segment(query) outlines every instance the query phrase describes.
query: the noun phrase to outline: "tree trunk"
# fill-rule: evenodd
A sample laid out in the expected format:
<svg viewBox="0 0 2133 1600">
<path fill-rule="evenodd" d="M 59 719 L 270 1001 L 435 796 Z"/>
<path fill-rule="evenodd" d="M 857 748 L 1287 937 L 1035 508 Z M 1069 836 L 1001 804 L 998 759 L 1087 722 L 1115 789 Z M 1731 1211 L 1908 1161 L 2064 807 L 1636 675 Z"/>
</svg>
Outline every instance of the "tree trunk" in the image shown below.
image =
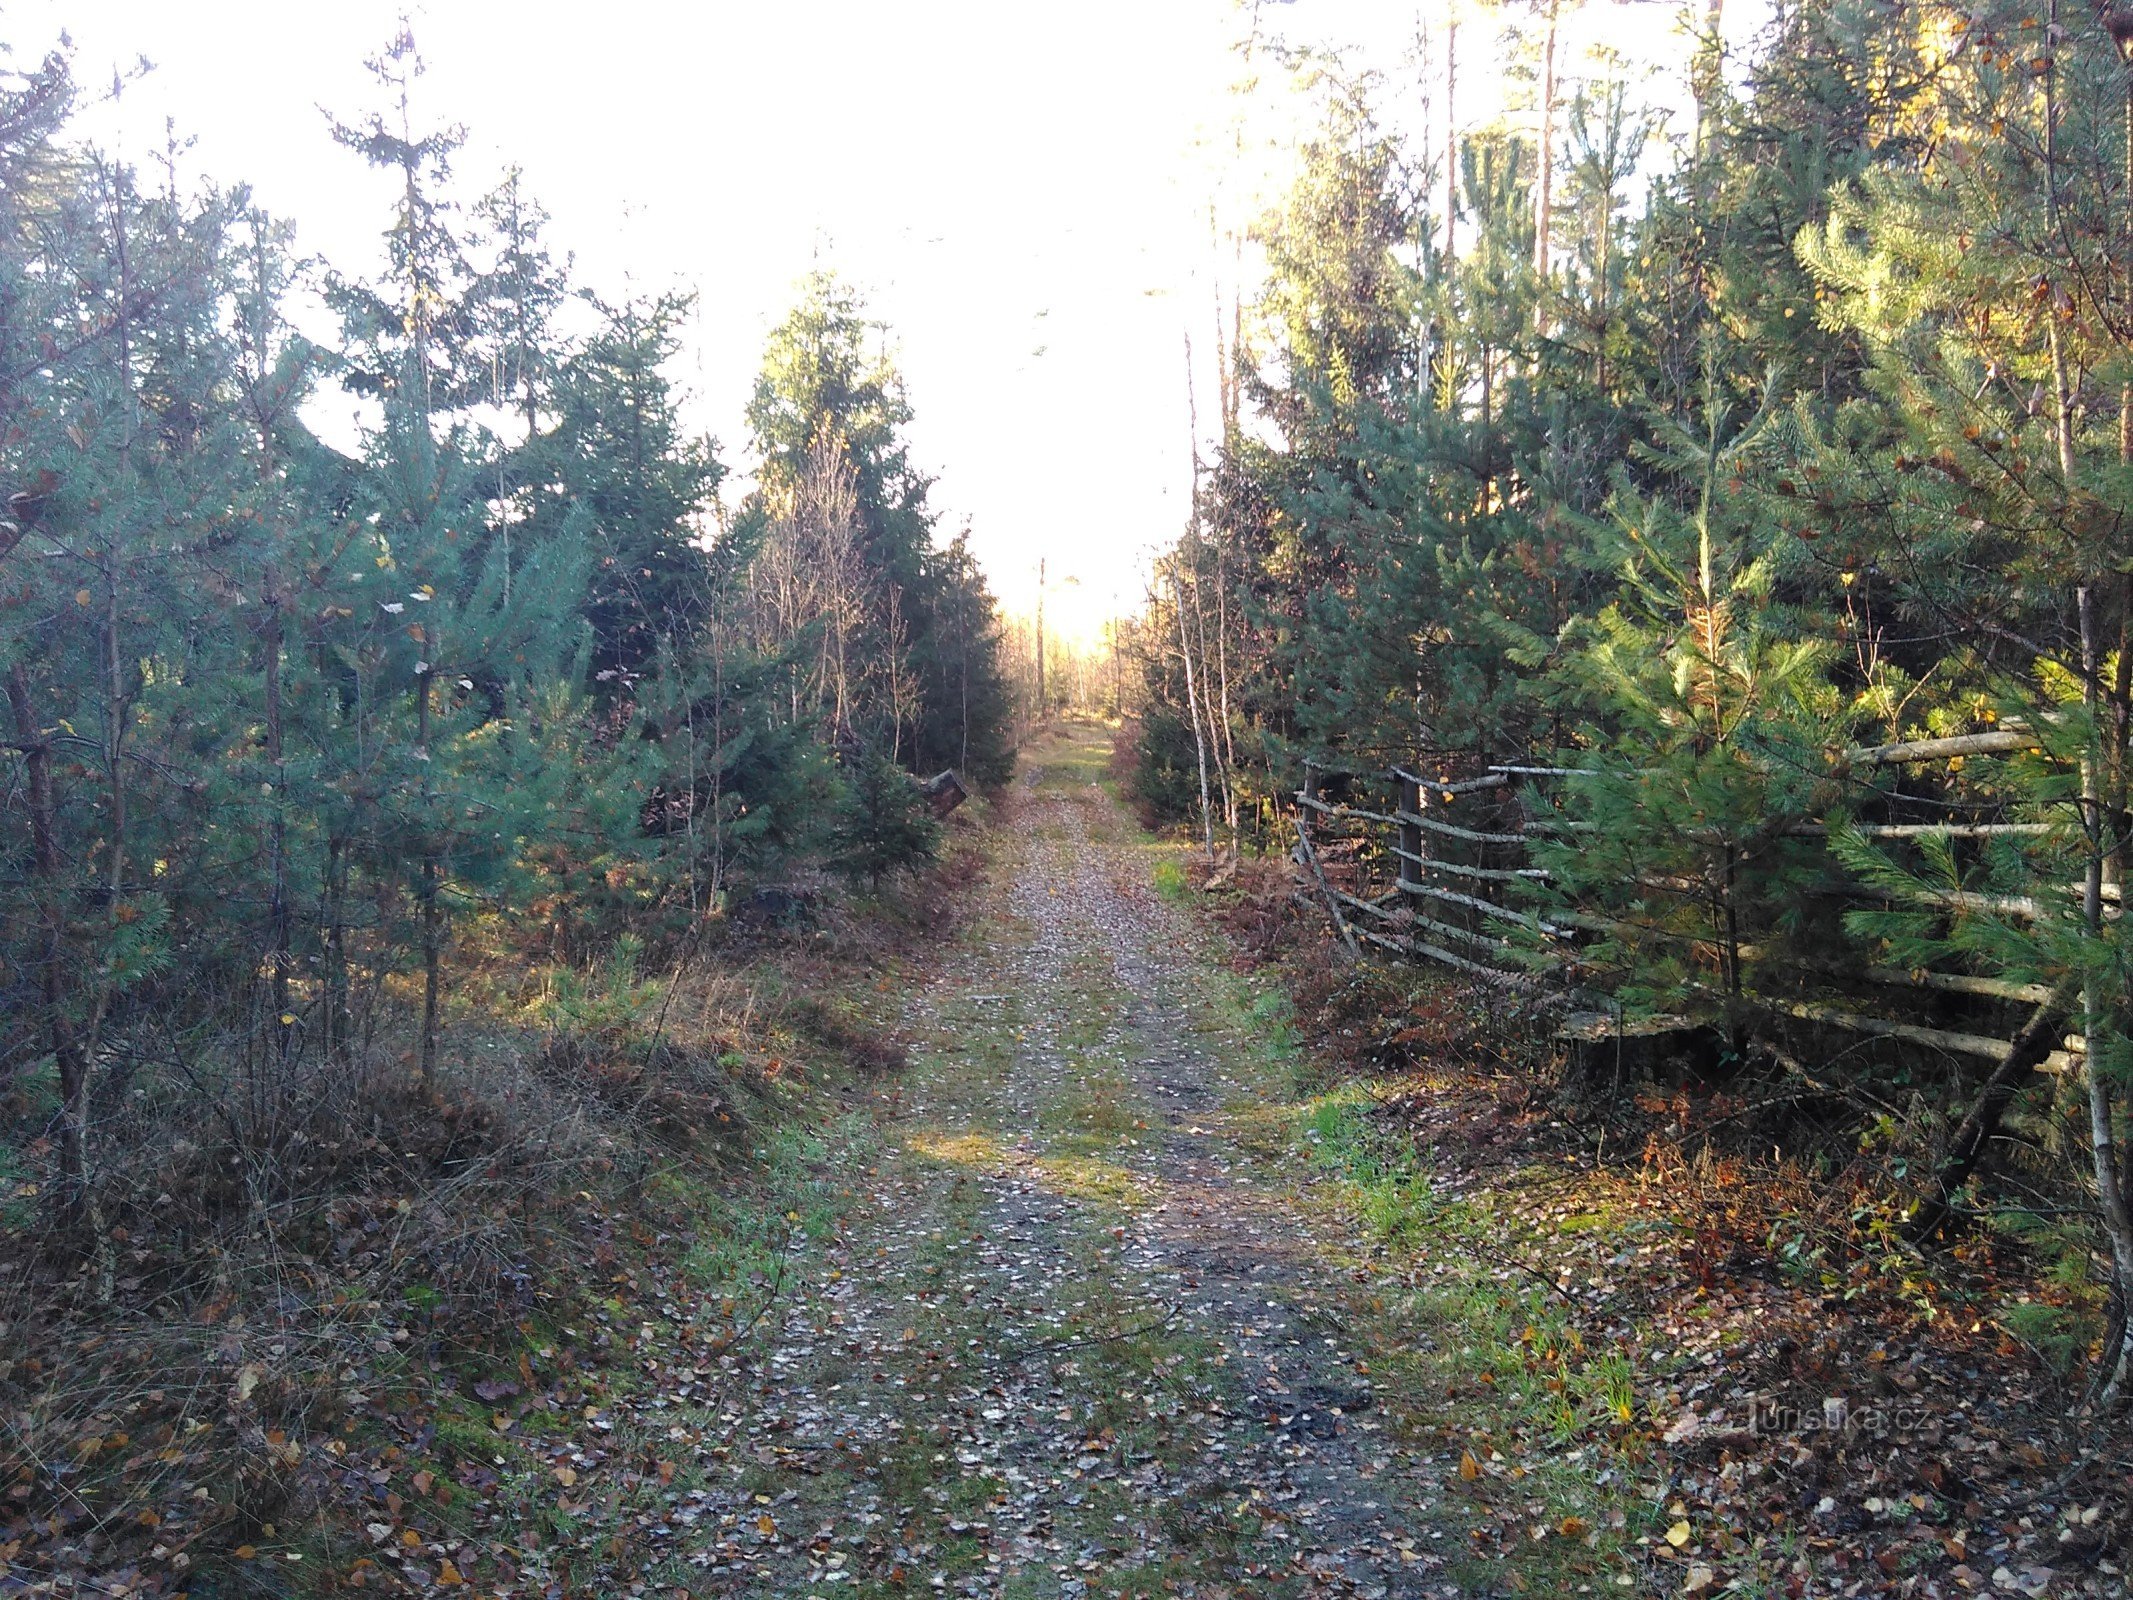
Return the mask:
<svg viewBox="0 0 2133 1600">
<path fill-rule="evenodd" d="M 441 955 L 442 937 L 441 876 L 435 832 L 435 792 L 430 776 L 430 749 L 431 699 L 433 674 L 427 668 L 418 675 L 418 742 L 424 762 L 424 837 L 421 870 L 422 914 L 421 918 L 424 986 L 418 1081 L 429 1084 L 435 1071 L 441 1025 Z"/>
<path fill-rule="evenodd" d="M 1556 91 L 1556 64 L 1560 0 L 1547 0 L 1540 111 L 1535 262 L 1537 276 L 1544 288 L 1550 272 L 1550 240 L 1552 224 L 1552 197 L 1554 118 Z"/>
<path fill-rule="evenodd" d="M 2123 1019 L 2092 978 L 2082 992 L 2083 1030 L 2089 1045 L 2081 1062 L 2087 1090 L 2093 1176 L 2100 1215 L 2111 1258 L 2116 1303 L 2133 1308 L 2133 1208 L 2128 1208 L 2119 1156 L 2112 1086 L 2096 1042 L 2116 1031 Z M 2105 816 L 2099 785 L 2101 762 L 2097 716 L 2098 655 L 2091 589 L 2085 584 L 2076 592 L 2085 700 L 2090 722 L 2090 747 L 2084 756 L 2081 774 L 2081 811 L 2085 836 L 2084 919 L 2091 940 L 2101 939 L 2104 869 L 2110 823 Z M 2113 1406 L 2124 1393 L 2125 1318 L 2120 1318 L 2119 1348 L 2104 1350 L 2102 1360 L 2110 1375 L 2103 1386 L 2103 1404 Z"/>
<path fill-rule="evenodd" d="M 70 1224 L 82 1222 L 89 1213 L 86 1149 L 88 1057 L 75 1030 L 68 979 L 75 964 L 67 948 L 64 867 L 58 841 L 49 741 L 35 715 L 26 669 L 18 662 L 9 675 L 7 691 L 18 748 L 25 758 L 27 782 L 26 803 L 32 843 L 32 866 L 41 948 L 39 955 L 40 994 L 47 1037 L 58 1071 L 60 1099 L 58 1123 L 58 1191 L 62 1214 Z"/>
<path fill-rule="evenodd" d="M 2060 991 L 2037 1006 L 2011 1041 L 2009 1053 L 1990 1075 L 1951 1138 L 1932 1183 L 1931 1190 L 1905 1225 L 1907 1234 L 1916 1241 L 1931 1237 L 1945 1226 L 1953 1210 L 1953 1198 L 1976 1171 L 2008 1108 L 2051 1052 L 2065 1024 L 2072 1000 L 2071 991 Z"/>
<path fill-rule="evenodd" d="M 2052 283 L 2045 309 L 2054 391 L 2054 435 L 2063 493 L 2071 493 L 2074 483 L 2073 409 L 2075 402 L 2061 331 L 2060 288 Z M 2060 32 L 2058 0 L 2052 0 L 2048 9 L 2044 109 L 2043 149 L 2047 205 L 2055 235 L 2061 236 L 2056 163 L 2058 114 L 2056 57 Z"/>
<path fill-rule="evenodd" d="M 1214 857 L 1205 736 L 1200 717 L 1198 696 L 1189 639 L 1186 631 L 1182 590 L 1173 564 L 1172 575 L 1174 606 L 1188 694 L 1188 708 L 1192 723 L 1198 763 L 1200 804 L 1205 852 L 1210 863 Z"/>
<path fill-rule="evenodd" d="M 273 1019 L 269 1034 L 273 1047 L 272 1082 L 261 1084 L 254 1113 L 263 1125 L 274 1120 L 287 1089 L 295 1035 L 295 1021 L 291 1003 L 291 920 L 288 900 L 287 841 L 287 775 L 285 762 L 282 693 L 283 637 L 282 613 L 284 602 L 277 565 L 269 560 L 263 575 L 267 613 L 263 632 L 266 753 L 273 772 L 272 814 L 269 825 L 269 925 L 267 947 Z"/>
<path fill-rule="evenodd" d="M 1448 8 L 1446 32 L 1445 101 L 1445 264 L 1448 269 L 1456 256 L 1456 226 L 1459 158 L 1456 115 L 1456 48 L 1458 29 L 1456 9 Z"/>
<path fill-rule="evenodd" d="M 1694 153 L 1700 169 L 1710 154 L 1709 147 L 1718 98 L 1722 85 L 1723 50 L 1722 46 L 1723 0 L 1707 0 L 1704 25 L 1704 38 L 1697 52 L 1692 72 L 1692 88 L 1696 112 Z M 1709 174 L 1700 172 L 1698 180 L 1707 199 Z"/>
</svg>

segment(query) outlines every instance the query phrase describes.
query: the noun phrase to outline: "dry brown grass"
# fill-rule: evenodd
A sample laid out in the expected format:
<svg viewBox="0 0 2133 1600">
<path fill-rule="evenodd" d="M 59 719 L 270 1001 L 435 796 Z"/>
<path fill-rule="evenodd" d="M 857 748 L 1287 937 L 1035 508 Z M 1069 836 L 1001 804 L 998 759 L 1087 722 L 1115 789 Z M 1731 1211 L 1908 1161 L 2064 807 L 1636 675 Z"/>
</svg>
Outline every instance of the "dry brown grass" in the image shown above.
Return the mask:
<svg viewBox="0 0 2133 1600">
<path fill-rule="evenodd" d="M 409 1017 L 385 1011 L 370 1045 L 354 1062 L 302 1071 L 262 1115 L 256 1092 L 202 1047 L 180 1071 L 147 1072 L 96 1127 L 100 1247 L 38 1227 L 36 1196 L 18 1198 L 0 1246 L 0 1577 L 64 1583 L 110 1573 L 170 1593 L 214 1566 L 235 1583 L 248 1571 L 227 1556 L 271 1525 L 333 1520 L 346 1445 L 377 1411 L 356 1375 L 390 1368 L 413 1394 L 469 1363 L 509 1366 L 534 1327 L 560 1322 L 631 1244 L 614 1232 L 617 1215 L 656 1226 L 677 1203 L 674 1173 L 708 1192 L 745 1179 L 751 1131 L 772 1116 L 785 1080 L 896 1072 L 904 1047 L 872 1024 L 863 998 L 913 942 L 954 935 L 979 858 L 976 815 L 952 822 L 944 861 L 892 894 L 855 903 L 824 895 L 806 926 L 770 929 L 718 925 L 666 952 L 572 972 L 540 964 L 502 939 L 462 957 L 445 1057 L 432 1083 L 411 1082 Z"/>
</svg>

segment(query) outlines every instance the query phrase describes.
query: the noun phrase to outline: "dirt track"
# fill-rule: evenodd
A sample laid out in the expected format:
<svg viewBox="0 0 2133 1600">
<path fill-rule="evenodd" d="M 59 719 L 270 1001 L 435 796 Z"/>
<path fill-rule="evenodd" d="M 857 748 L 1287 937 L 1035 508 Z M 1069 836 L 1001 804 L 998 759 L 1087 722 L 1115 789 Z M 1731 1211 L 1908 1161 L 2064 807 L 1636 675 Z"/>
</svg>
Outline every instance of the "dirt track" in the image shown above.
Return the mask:
<svg viewBox="0 0 2133 1600">
<path fill-rule="evenodd" d="M 911 1073 L 883 1091 L 867 1138 L 825 1140 L 819 1161 L 851 1199 L 837 1233 L 791 1258 L 794 1287 L 754 1358 L 724 1485 L 704 1504 L 687 1584 L 701 1592 L 798 1595 L 941 1592 L 1070 1596 L 1145 1593 L 1406 1596 L 1453 1592 L 1442 1571 L 1449 1543 L 1427 1510 L 1446 1465 L 1411 1440 L 1400 1400 L 1372 1371 L 1369 1251 L 1325 1205 L 1296 1146 L 1280 1060 L 1251 1039 L 1237 985 L 1180 911 L 1153 894 L 1150 851 L 1100 786 L 1096 739 L 1082 734 L 1035 753 L 975 936 L 905 1008 L 901 1027 L 916 1045 Z"/>
</svg>

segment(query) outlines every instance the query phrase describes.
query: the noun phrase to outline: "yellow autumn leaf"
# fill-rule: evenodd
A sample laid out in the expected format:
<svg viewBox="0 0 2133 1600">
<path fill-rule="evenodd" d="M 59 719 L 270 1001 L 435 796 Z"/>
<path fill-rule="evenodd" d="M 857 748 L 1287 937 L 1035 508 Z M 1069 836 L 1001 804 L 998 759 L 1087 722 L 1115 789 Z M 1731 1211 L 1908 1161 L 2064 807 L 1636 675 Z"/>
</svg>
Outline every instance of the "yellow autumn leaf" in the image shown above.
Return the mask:
<svg viewBox="0 0 2133 1600">
<path fill-rule="evenodd" d="M 1475 1481 L 1481 1474 L 1481 1465 L 1471 1451 L 1464 1451 L 1459 1466 L 1460 1477 L 1466 1481 Z"/>
<path fill-rule="evenodd" d="M 436 1579 L 438 1584 L 446 1586 L 456 1586 L 464 1583 L 464 1578 L 454 1563 L 448 1557 L 442 1563 Z"/>
<path fill-rule="evenodd" d="M 757 1529 L 765 1538 L 775 1536 L 777 1532 L 777 1525 L 774 1519 L 768 1514 L 760 1514 L 757 1519 Z"/>
<path fill-rule="evenodd" d="M 554 1475 L 559 1484 L 565 1487 L 573 1486 L 576 1482 L 578 1476 L 574 1469 L 567 1465 L 559 1465 L 554 1470 Z"/>
<path fill-rule="evenodd" d="M 1689 1522 L 1685 1519 L 1677 1521 L 1667 1529 L 1664 1536 L 1667 1543 L 1677 1550 L 1687 1545 L 1693 1535 Z"/>
<path fill-rule="evenodd" d="M 234 1554 L 237 1559 L 247 1561 L 254 1559 L 258 1554 L 256 1546 L 249 1544 L 243 1544 L 235 1548 Z"/>
</svg>

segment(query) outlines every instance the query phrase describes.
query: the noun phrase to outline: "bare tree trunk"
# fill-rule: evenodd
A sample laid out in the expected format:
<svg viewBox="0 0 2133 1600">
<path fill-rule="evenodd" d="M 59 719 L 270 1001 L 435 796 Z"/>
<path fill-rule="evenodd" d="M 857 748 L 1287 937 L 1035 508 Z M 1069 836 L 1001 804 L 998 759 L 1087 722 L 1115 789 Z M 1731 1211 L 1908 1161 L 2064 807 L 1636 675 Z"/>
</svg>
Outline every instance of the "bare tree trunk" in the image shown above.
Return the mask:
<svg viewBox="0 0 2133 1600">
<path fill-rule="evenodd" d="M 1200 697 L 1207 726 L 1206 747 L 1213 753 L 1216 783 L 1221 792 L 1222 808 L 1226 826 L 1234 830 L 1235 812 L 1233 787 L 1224 757 L 1221 730 L 1215 722 L 1215 709 L 1211 695 L 1203 693 Z M 1192 632 L 1197 642 L 1203 684 L 1210 656 L 1206 635 L 1205 609 L 1201 597 L 1201 580 L 1199 570 L 1201 543 L 1196 534 L 1191 541 L 1193 569 L 1191 588 L 1193 617 Z"/>
<path fill-rule="evenodd" d="M 422 904 L 422 948 L 424 967 L 424 993 L 417 1081 L 430 1083 L 435 1071 L 441 1027 L 441 955 L 442 939 L 441 872 L 435 835 L 435 793 L 430 774 L 430 743 L 432 672 L 426 667 L 418 676 L 418 742 L 424 762 L 424 837 L 421 866 Z"/>
<path fill-rule="evenodd" d="M 1172 574 L 1174 606 L 1188 694 L 1188 708 L 1191 719 L 1198 763 L 1200 805 L 1205 853 L 1211 863 L 1214 857 L 1206 743 L 1199 712 L 1199 702 L 1189 640 L 1186 632 L 1182 589 L 1173 563 Z"/>
<path fill-rule="evenodd" d="M 49 740 L 36 717 L 26 669 L 18 662 L 9 675 L 7 691 L 18 749 L 24 757 L 27 771 L 26 802 L 32 842 L 32 863 L 40 941 L 39 978 L 45 1028 L 58 1073 L 60 1097 L 57 1146 L 59 1202 L 69 1224 L 82 1222 L 88 1214 L 88 1179 L 86 1153 L 88 1057 L 75 1030 L 69 976 L 77 966 L 68 951 L 64 867 L 58 841 Z"/>
<path fill-rule="evenodd" d="M 2112 1088 L 2098 1043 L 2117 1030 L 2099 983 L 2092 979 L 2083 986 L 2082 1005 L 2087 1046 L 2083 1060 L 2089 1114 L 2093 1172 L 2100 1214 L 2111 1257 L 2117 1303 L 2123 1308 L 2133 1307 L 2133 1217 L 2122 1186 Z M 2085 838 L 2083 915 L 2090 939 L 2102 938 L 2104 861 L 2108 845 L 2106 819 L 2099 789 L 2100 750 L 2097 745 L 2097 682 L 2099 666 L 2091 590 L 2085 583 L 2077 592 L 2085 703 L 2090 723 L 2090 742 L 2081 770 L 2081 808 Z M 2126 1335 L 2122 1317 L 2118 1349 L 2103 1352 L 2110 1373 L 2101 1398 L 2108 1408 L 2124 1394 Z"/>
<path fill-rule="evenodd" d="M 1241 858 L 1241 816 L 1235 778 L 1237 767 L 1234 744 L 1230 673 L 1227 646 L 1227 579 L 1222 542 L 1215 541 L 1217 598 L 1216 633 L 1218 652 L 1220 727 L 1223 746 L 1227 816 L 1232 836 L 1233 853 Z"/>
<path fill-rule="evenodd" d="M 322 893 L 321 920 L 325 946 L 322 991 L 322 1029 L 328 1058 L 342 1068 L 351 1063 L 354 1029 L 346 929 L 347 857 L 350 840 L 337 835 L 328 839 Z"/>
<path fill-rule="evenodd" d="M 1990 1075 L 1944 1150 L 1931 1190 L 1906 1223 L 1906 1232 L 1915 1239 L 1926 1239 L 1939 1231 L 1952 1213 L 1954 1195 L 1969 1181 L 2018 1093 L 2050 1053 L 2064 1027 L 2072 996 L 2061 990 L 2036 1007 L 2011 1042 L 2009 1053 Z"/>
<path fill-rule="evenodd" d="M 2072 491 L 2076 467 L 2073 440 L 2073 391 L 2062 339 L 2061 289 L 2052 283 L 2046 307 L 2048 341 L 2054 388 L 2054 437 L 2064 493 Z M 2048 209 L 2055 234 L 2060 227 L 2056 162 L 2058 110 L 2056 60 L 2060 33 L 2058 0 L 2051 0 L 2048 10 L 2043 147 Z"/>
<path fill-rule="evenodd" d="M 902 587 L 892 582 L 888 587 L 888 669 L 891 722 L 891 761 L 901 763 L 902 733 L 907 717 L 915 722 L 910 684 L 908 680 L 906 652 L 907 636 L 902 614 Z"/>
<path fill-rule="evenodd" d="M 272 1082 L 261 1084 L 255 1108 L 263 1134 L 278 1112 L 281 1097 L 286 1094 L 295 1036 L 295 1018 L 291 1002 L 291 920 L 288 900 L 287 791 L 282 695 L 284 599 L 277 564 L 270 560 L 263 575 L 266 620 L 262 633 L 267 759 L 273 771 L 272 812 L 269 823 L 269 922 L 267 948 L 272 1016 L 269 1035 L 273 1048 Z"/>
<path fill-rule="evenodd" d="M 1445 261 L 1447 269 L 1456 257 L 1456 227 L 1459 159 L 1456 112 L 1456 48 L 1458 33 L 1457 0 L 1451 0 L 1447 7 L 1445 74 Z"/>
<path fill-rule="evenodd" d="M 1201 549 L 1200 524 L 1202 462 L 1197 431 L 1197 407 L 1193 379 L 1192 348 L 1189 332 L 1184 341 L 1192 470 L 1189 537 L 1192 560 L 1192 584 L 1194 627 L 1203 667 L 1209 662 L 1204 605 L 1201 596 L 1200 553 Z M 1210 698 L 1207 703 L 1208 743 L 1214 751 L 1217 775 L 1223 796 L 1223 809 L 1226 825 L 1235 836 L 1237 820 L 1234 787 L 1224 753 L 1224 731 L 1215 721 L 1215 706 Z M 1225 719 L 1227 712 L 1227 673 L 1223 674 L 1223 699 Z"/>
<path fill-rule="evenodd" d="M 1723 79 L 1723 0 L 1707 0 L 1704 24 L 1704 39 L 1697 52 L 1692 72 L 1692 88 L 1696 111 L 1694 154 L 1700 166 L 1706 160 Z M 1708 175 L 1700 175 L 1698 182 L 1708 188 Z"/>
<path fill-rule="evenodd" d="M 130 714 L 127 656 L 122 643 L 120 525 L 114 516 L 102 553 L 103 609 L 100 643 L 103 657 L 104 693 L 102 750 L 108 814 L 104 904 L 106 942 L 117 934 L 125 889 L 130 829 L 125 740 Z M 111 232 L 120 281 L 115 333 L 120 385 L 125 407 L 118 462 L 120 482 L 131 485 L 134 440 L 139 427 L 139 406 L 133 371 L 130 309 L 134 297 L 125 203 L 126 178 L 120 170 L 109 175 Z M 109 980 L 97 984 L 81 1048 L 93 1060 L 106 1011 L 114 996 Z"/>
<path fill-rule="evenodd" d="M 253 1093 L 254 1138 L 265 1136 L 287 1087 L 296 1034 L 291 995 L 291 919 L 288 884 L 288 800 L 283 701 L 287 603 L 279 563 L 270 549 L 261 576 L 263 615 L 260 628 L 266 755 L 273 772 L 268 832 L 269 900 L 265 958 L 269 972 L 271 1074 L 260 1074 Z M 252 216 L 252 261 L 257 299 L 248 329 L 249 401 L 257 451 L 255 475 L 264 504 L 273 504 L 276 454 L 273 428 L 285 396 L 273 393 L 271 345 L 272 269 L 265 221 L 256 211 Z"/>
<path fill-rule="evenodd" d="M 1545 287 L 1550 271 L 1550 244 L 1552 224 L 1552 183 L 1554 160 L 1554 119 L 1556 92 L 1556 65 L 1560 0 L 1547 0 L 1540 112 L 1538 158 L 1538 184 L 1535 259 L 1537 276 Z"/>
<path fill-rule="evenodd" d="M 1480 510 L 1485 515 L 1492 511 L 1495 492 L 1493 468 L 1493 419 L 1494 351 L 1485 341 L 1479 349 L 1481 388 L 1480 433 L 1479 437 L 1481 492 Z"/>
</svg>

